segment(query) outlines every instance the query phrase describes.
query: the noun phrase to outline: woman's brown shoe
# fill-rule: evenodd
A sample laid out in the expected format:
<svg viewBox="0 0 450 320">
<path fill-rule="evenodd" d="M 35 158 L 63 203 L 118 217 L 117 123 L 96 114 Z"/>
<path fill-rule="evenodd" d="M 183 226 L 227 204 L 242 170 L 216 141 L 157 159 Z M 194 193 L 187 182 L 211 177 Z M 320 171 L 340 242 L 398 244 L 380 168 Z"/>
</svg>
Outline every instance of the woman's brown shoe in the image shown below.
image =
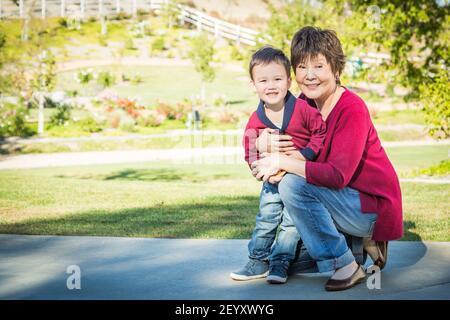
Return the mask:
<svg viewBox="0 0 450 320">
<path fill-rule="evenodd" d="M 388 246 L 388 241 L 375 241 L 368 238 L 364 238 L 364 240 L 363 245 L 364 249 L 371 258 L 374 264 L 375 265 L 376 265 L 382 270 L 385 266 L 387 262 Z"/>
<path fill-rule="evenodd" d="M 361 282 L 365 279 L 366 275 L 366 274 L 360 265 L 358 265 L 358 267 L 356 271 L 349 277 L 348 278 L 339 280 L 330 278 L 327 282 L 324 288 L 328 291 L 338 291 L 348 289 Z"/>
</svg>

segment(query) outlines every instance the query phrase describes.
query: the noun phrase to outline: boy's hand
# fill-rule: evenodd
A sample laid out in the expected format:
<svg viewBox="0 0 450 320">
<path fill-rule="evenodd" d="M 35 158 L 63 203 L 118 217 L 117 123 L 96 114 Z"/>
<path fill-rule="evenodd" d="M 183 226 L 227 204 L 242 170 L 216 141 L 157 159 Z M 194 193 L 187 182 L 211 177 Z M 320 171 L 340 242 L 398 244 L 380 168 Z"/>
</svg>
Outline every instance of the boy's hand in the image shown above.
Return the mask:
<svg viewBox="0 0 450 320">
<path fill-rule="evenodd" d="M 288 135 L 279 135 L 277 130 L 269 128 L 265 128 L 256 140 L 255 143 L 257 150 L 261 153 L 267 152 L 271 153 L 280 152 L 284 152 L 294 150 L 296 150 L 292 141 L 292 137 Z"/>
<path fill-rule="evenodd" d="M 280 182 L 285 174 L 286 174 L 286 171 L 282 170 L 279 170 L 277 174 L 274 175 L 269 177 L 268 181 L 272 184 L 276 184 Z"/>
</svg>

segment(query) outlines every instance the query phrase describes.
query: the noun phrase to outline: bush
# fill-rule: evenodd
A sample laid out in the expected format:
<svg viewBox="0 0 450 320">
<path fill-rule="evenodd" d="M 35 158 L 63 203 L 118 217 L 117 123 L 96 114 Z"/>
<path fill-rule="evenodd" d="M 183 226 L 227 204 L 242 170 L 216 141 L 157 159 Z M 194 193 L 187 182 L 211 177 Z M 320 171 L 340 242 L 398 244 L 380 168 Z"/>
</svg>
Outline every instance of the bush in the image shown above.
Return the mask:
<svg viewBox="0 0 450 320">
<path fill-rule="evenodd" d="M 445 139 L 450 137 L 449 118 L 450 120 L 450 88 L 449 84 L 450 80 L 450 71 L 442 69 L 435 76 L 431 83 L 424 84 L 419 87 L 419 92 L 420 98 L 423 104 L 423 108 L 426 114 L 426 121 L 428 125 L 428 130 L 429 134 L 438 139 Z"/>
<path fill-rule="evenodd" d="M 23 104 L 1 103 L 0 101 L 0 137 L 17 136 L 24 137 L 28 136 L 32 134 L 31 130 L 26 126 L 26 120 L 28 116 L 29 110 Z"/>
<path fill-rule="evenodd" d="M 167 103 L 160 101 L 158 101 L 158 103 L 155 109 L 156 112 L 161 115 L 165 118 L 169 120 L 180 120 L 184 121 L 186 119 L 187 115 L 187 114 L 192 108 L 191 104 L 187 102 L 180 102 L 175 105 L 171 105 Z"/>
<path fill-rule="evenodd" d="M 164 37 L 159 36 L 154 39 L 151 45 L 151 50 L 152 52 L 156 52 L 163 51 L 165 48 L 165 41 Z"/>
<path fill-rule="evenodd" d="M 136 50 L 136 46 L 135 48 L 133 40 L 132 38 L 127 38 L 125 42 L 125 49 L 130 50 Z"/>
<path fill-rule="evenodd" d="M 58 19 L 58 24 L 60 27 L 64 27 L 67 28 L 68 26 L 68 20 L 66 18 L 62 17 Z"/>
<path fill-rule="evenodd" d="M 231 47 L 231 51 L 230 55 L 232 60 L 241 61 L 243 61 L 245 57 L 244 56 L 244 55 L 237 46 L 233 45 Z"/>
<path fill-rule="evenodd" d="M 106 71 L 107 72 L 101 72 L 99 73 L 97 82 L 104 88 L 110 87 L 111 86 L 115 84 L 115 78 L 111 73 Z"/>
<path fill-rule="evenodd" d="M 85 118 L 76 122 L 76 123 L 83 131 L 87 132 L 94 133 L 102 131 L 102 124 L 98 123 L 95 119 L 91 118 Z"/>
<path fill-rule="evenodd" d="M 64 103 L 61 103 L 56 105 L 56 112 L 52 114 L 49 120 L 50 125 L 55 126 L 65 125 L 70 120 L 71 114 L 71 108 L 69 105 Z"/>
</svg>

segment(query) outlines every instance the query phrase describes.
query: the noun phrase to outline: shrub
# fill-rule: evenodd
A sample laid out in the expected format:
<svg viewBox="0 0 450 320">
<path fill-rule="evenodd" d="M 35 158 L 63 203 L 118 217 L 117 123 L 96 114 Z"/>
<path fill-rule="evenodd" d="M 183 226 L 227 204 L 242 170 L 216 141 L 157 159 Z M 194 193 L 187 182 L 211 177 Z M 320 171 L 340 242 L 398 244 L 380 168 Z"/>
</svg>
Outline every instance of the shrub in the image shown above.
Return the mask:
<svg viewBox="0 0 450 320">
<path fill-rule="evenodd" d="M 132 38 L 127 38 L 125 42 L 125 49 L 130 50 L 136 50 L 136 46 L 135 48 L 133 40 Z"/>
<path fill-rule="evenodd" d="M 420 98 L 423 104 L 423 108 L 427 116 L 425 118 L 428 125 L 428 130 L 429 134 L 438 139 L 444 139 L 450 137 L 450 129 L 449 125 L 450 113 L 450 88 L 449 84 L 450 80 L 450 71 L 443 69 L 436 74 L 431 83 L 427 83 L 420 86 L 419 89 Z"/>
<path fill-rule="evenodd" d="M 155 109 L 157 113 L 163 116 L 169 120 L 185 120 L 187 116 L 187 114 L 192 108 L 191 104 L 190 103 L 186 101 L 177 103 L 176 105 L 171 105 L 167 103 L 160 101 L 158 101 L 158 103 Z"/>
<path fill-rule="evenodd" d="M 58 19 L 58 25 L 61 27 L 63 27 L 67 28 L 68 26 L 68 20 L 64 17 L 62 17 Z"/>
<path fill-rule="evenodd" d="M 65 125 L 70 120 L 71 116 L 71 108 L 68 104 L 62 103 L 58 103 L 56 106 L 56 112 L 52 114 L 49 120 L 50 125 L 55 126 Z"/>
<path fill-rule="evenodd" d="M 26 125 L 26 120 L 28 116 L 29 110 L 23 104 L 19 104 L 5 103 L 0 102 L 0 137 L 15 136 L 25 137 L 32 134 L 30 130 Z"/>
<path fill-rule="evenodd" d="M 102 131 L 102 124 L 99 123 L 94 119 L 90 117 L 89 118 L 85 118 L 78 121 L 76 123 L 83 131 L 87 132 L 94 133 Z"/>
<path fill-rule="evenodd" d="M 104 88 L 110 87 L 111 86 L 115 84 L 115 78 L 110 72 L 104 71 L 106 72 L 100 72 L 98 76 L 97 82 Z"/>
<path fill-rule="evenodd" d="M 156 52 L 163 51 L 165 48 L 165 41 L 164 37 L 159 36 L 154 39 L 151 45 L 151 50 L 152 52 Z"/>
</svg>

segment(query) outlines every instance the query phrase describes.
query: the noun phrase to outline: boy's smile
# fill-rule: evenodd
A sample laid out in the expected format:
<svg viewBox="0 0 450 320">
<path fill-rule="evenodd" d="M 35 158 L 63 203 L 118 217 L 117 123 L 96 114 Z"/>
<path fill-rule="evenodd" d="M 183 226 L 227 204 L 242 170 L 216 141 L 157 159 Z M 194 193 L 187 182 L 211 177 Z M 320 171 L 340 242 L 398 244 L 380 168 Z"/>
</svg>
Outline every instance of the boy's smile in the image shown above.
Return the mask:
<svg viewBox="0 0 450 320">
<path fill-rule="evenodd" d="M 271 63 L 256 65 L 252 71 L 253 79 L 252 84 L 259 97 L 265 104 L 268 108 L 277 110 L 284 106 L 284 100 L 291 83 L 290 75 L 287 75 L 284 66 L 276 62 L 269 62 Z"/>
</svg>

